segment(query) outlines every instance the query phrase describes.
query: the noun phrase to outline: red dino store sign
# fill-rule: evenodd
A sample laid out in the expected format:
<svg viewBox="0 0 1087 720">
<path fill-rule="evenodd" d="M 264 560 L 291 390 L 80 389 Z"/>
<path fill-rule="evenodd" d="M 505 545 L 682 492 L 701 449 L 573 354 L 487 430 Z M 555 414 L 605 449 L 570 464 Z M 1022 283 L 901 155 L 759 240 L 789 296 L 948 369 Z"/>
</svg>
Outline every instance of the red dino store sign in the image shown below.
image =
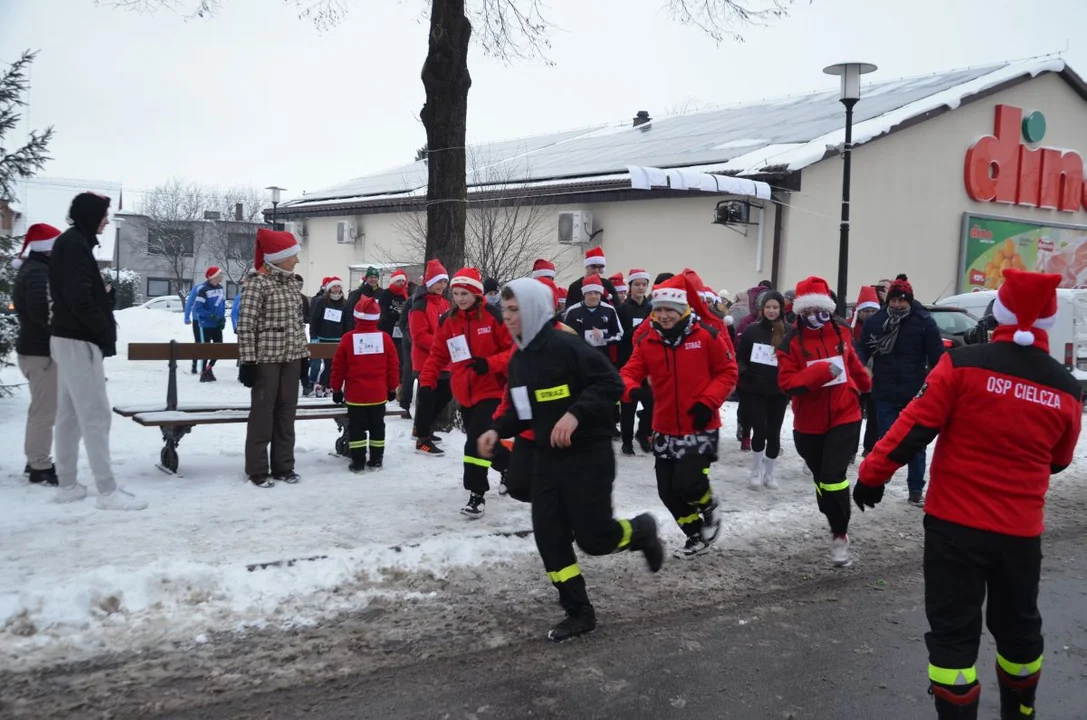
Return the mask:
<svg viewBox="0 0 1087 720">
<path fill-rule="evenodd" d="M 965 189 L 973 200 L 1076 212 L 1087 207 L 1087 186 L 1084 182 L 1084 159 L 1078 152 L 1044 147 L 1029 148 L 1021 140 L 1037 145 L 1044 137 L 1047 122 L 1041 112 L 1034 111 L 1024 119 L 1022 108 L 1007 105 L 996 105 L 994 134 L 981 137 L 967 151 L 965 161 Z"/>
</svg>

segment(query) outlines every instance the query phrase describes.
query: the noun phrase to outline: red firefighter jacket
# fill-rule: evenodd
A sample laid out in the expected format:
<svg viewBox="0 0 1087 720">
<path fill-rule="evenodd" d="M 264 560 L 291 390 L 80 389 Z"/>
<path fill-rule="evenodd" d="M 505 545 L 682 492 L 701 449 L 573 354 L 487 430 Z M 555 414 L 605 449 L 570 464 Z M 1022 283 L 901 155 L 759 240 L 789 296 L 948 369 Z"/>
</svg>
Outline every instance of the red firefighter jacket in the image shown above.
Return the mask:
<svg viewBox="0 0 1087 720">
<path fill-rule="evenodd" d="M 409 312 L 409 329 L 412 345 L 411 358 L 413 371 L 422 372 L 439 326 L 441 316 L 450 308 L 450 302 L 442 296 L 435 293 L 428 292 L 414 301 Z M 439 369 L 445 372 L 449 370 L 448 365 Z"/>
<path fill-rule="evenodd" d="M 847 328 L 828 323 L 818 330 L 802 327 L 795 329 L 787 335 L 777 352 L 779 387 L 791 398 L 795 430 L 803 434 L 822 434 L 835 427 L 861 420 L 859 395 L 870 391 L 871 379 L 852 346 L 851 336 Z M 829 362 L 840 363 L 844 373 L 835 384 Z"/>
<path fill-rule="evenodd" d="M 342 336 L 333 360 L 330 376 L 330 386 L 333 391 L 344 391 L 344 401 L 350 405 L 374 405 L 386 402 L 388 393 L 395 391 L 400 382 L 400 369 L 396 344 L 390 335 L 377 329 L 377 322 L 358 320 L 354 330 Z"/>
<path fill-rule="evenodd" d="M 698 432 L 688 411 L 698 401 L 717 411 L 737 384 L 738 367 L 726 334 L 709 328 L 692 319 L 674 345 L 668 343 L 656 328 L 635 340 L 632 356 L 620 372 L 625 387 L 624 398 L 628 400 L 631 392 L 641 387 L 642 381 L 648 376 L 652 390 L 654 403 L 652 425 L 653 431 L 672 436 L 684 436 Z M 715 412 L 706 430 L 715 430 L 721 426 L 719 413 Z"/>
<path fill-rule="evenodd" d="M 859 468 L 859 481 L 872 487 L 886 483 L 900 466 L 939 435 L 932 458 L 925 512 L 939 519 L 982 530 L 1022 537 L 1036 537 L 1043 532 L 1043 508 L 1051 474 L 1059 473 L 1071 463 L 1081 427 L 1082 407 L 1080 385 L 1061 364 L 1048 355 L 1048 339 L 1043 331 L 1035 329 L 1035 346 L 1021 347 L 1010 342 L 1015 328 L 1002 326 L 995 331 L 992 344 L 970 345 L 943 355 L 919 392 Z"/>
<path fill-rule="evenodd" d="M 441 370 L 452 366 L 451 390 L 458 403 L 472 407 L 482 400 L 502 398 L 505 388 L 505 373 L 508 366 L 508 352 L 514 343 L 502 320 L 500 311 L 485 302 L 478 302 L 476 306 L 465 312 L 454 307 L 442 319 L 420 376 L 420 387 L 435 388 Z M 456 347 L 462 337 L 467 349 L 467 357 L 457 362 L 451 361 L 452 348 Z M 471 358 L 483 358 L 488 360 L 489 371 L 481 376 L 472 367 Z"/>
</svg>

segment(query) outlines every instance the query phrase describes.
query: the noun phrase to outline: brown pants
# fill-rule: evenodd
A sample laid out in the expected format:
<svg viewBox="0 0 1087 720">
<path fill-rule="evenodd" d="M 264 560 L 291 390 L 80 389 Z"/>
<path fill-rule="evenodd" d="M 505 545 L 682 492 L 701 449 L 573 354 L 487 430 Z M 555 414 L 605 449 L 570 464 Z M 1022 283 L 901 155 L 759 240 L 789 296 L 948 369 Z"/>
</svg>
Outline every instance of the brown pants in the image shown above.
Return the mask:
<svg viewBox="0 0 1087 720">
<path fill-rule="evenodd" d="M 17 360 L 20 371 L 28 381 L 31 399 L 28 411 L 24 446 L 27 463 L 34 470 L 45 470 L 54 466 L 51 454 L 53 443 L 53 433 L 58 401 L 58 376 L 56 363 L 49 356 L 28 356 L 18 355 Z"/>
<path fill-rule="evenodd" d="M 263 363 L 257 365 L 256 379 L 251 391 L 251 409 L 249 415 L 245 448 L 245 471 L 248 476 L 267 475 L 279 476 L 293 471 L 295 464 L 294 452 L 295 438 L 294 424 L 300 385 L 301 359 L 284 363 Z M 271 461 L 269 465 L 269 443 L 271 447 Z"/>
</svg>

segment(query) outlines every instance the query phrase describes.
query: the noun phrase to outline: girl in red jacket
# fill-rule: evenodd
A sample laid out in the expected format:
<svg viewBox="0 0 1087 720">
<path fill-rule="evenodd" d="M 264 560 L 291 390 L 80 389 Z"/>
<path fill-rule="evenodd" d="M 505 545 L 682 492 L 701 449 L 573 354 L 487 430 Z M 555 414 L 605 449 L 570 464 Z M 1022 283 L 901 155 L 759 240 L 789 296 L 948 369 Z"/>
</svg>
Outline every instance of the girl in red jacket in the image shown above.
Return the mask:
<svg viewBox="0 0 1087 720">
<path fill-rule="evenodd" d="M 377 324 L 380 318 L 380 307 L 375 299 L 363 296 L 354 309 L 355 329 L 342 336 L 332 363 L 329 386 L 333 391 L 333 401 L 337 404 L 347 403 L 349 425 L 350 471 L 360 473 L 367 467 L 374 471 L 382 468 L 385 444 L 385 416 L 386 402 L 394 399 L 399 382 L 400 368 L 396 346 L 390 334 L 378 330 Z M 367 463 L 367 446 L 370 450 L 370 457 Z"/>
<path fill-rule="evenodd" d="M 457 272 L 450 283 L 454 306 L 441 320 L 420 377 L 420 397 L 438 386 L 441 369 L 452 366 L 452 375 L 450 383 L 452 394 L 460 405 L 466 435 L 463 463 L 463 483 L 470 496 L 461 513 L 473 519 L 482 517 L 485 507 L 485 493 L 489 490 L 488 471 L 493 466 L 500 471 L 505 471 L 509 454 L 503 445 L 497 448 L 492 459 L 480 457 L 477 448 L 477 438 L 491 427 L 492 418 L 505 392 L 505 373 L 508 366 L 508 352 L 514 343 L 502 320 L 500 311 L 485 301 L 481 274 L 477 268 L 463 268 Z"/>
<path fill-rule="evenodd" d="M 851 510 L 847 470 L 858 445 L 861 419 L 859 396 L 871 389 L 870 377 L 854 351 L 848 329 L 840 326 L 834 317 L 835 305 L 826 281 L 818 277 L 810 277 L 798 283 L 793 308 L 797 315 L 796 326 L 778 349 L 778 380 L 781 390 L 791 397 L 794 416 L 794 445 L 814 476 L 819 510 L 827 517 L 832 535 L 830 544 L 831 560 L 835 566 L 842 567 L 852 564 L 847 533 Z"/>
<path fill-rule="evenodd" d="M 448 273 L 439 260 L 435 259 L 427 262 L 424 276 L 425 292 L 413 302 L 409 311 L 409 332 L 412 344 L 411 359 L 413 372 L 417 375 L 422 372 L 433 346 L 442 316 L 451 307 L 444 294 L 449 282 Z M 437 381 L 431 388 L 425 390 L 421 384 L 416 401 L 417 409 L 413 434 L 416 439 L 416 452 L 428 456 L 441 456 L 445 454 L 437 446 L 438 438 L 432 434 L 433 419 L 441 413 L 452 397 L 449 381 L 450 369 L 447 365 L 440 368 Z"/>
<path fill-rule="evenodd" d="M 652 291 L 652 330 L 635 341 L 632 356 L 620 372 L 624 385 L 624 400 L 641 388 L 643 380 L 648 376 L 654 397 L 652 439 L 659 496 L 687 537 L 685 546 L 676 550 L 674 556 L 681 559 L 693 557 L 705 551 L 718 538 L 720 527 L 718 505 L 712 494 L 709 481 L 709 465 L 717 459 L 721 406 L 736 384 L 738 368 L 726 335 L 706 325 L 691 312 L 690 299 L 697 292 L 688 278 L 681 274 L 666 281 Z"/>
</svg>

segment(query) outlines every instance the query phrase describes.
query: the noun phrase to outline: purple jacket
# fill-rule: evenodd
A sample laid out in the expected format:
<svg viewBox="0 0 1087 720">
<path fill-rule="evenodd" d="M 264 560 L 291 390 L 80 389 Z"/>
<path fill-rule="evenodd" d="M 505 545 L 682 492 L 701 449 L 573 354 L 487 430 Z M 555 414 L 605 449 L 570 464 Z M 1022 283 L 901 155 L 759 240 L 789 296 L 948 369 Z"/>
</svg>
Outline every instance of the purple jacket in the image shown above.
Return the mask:
<svg viewBox="0 0 1087 720">
<path fill-rule="evenodd" d="M 747 290 L 748 302 L 748 315 L 741 319 L 737 331 L 737 335 L 742 335 L 743 331 L 750 325 L 758 320 L 758 297 L 766 288 L 762 286 L 755 286 Z"/>
</svg>

